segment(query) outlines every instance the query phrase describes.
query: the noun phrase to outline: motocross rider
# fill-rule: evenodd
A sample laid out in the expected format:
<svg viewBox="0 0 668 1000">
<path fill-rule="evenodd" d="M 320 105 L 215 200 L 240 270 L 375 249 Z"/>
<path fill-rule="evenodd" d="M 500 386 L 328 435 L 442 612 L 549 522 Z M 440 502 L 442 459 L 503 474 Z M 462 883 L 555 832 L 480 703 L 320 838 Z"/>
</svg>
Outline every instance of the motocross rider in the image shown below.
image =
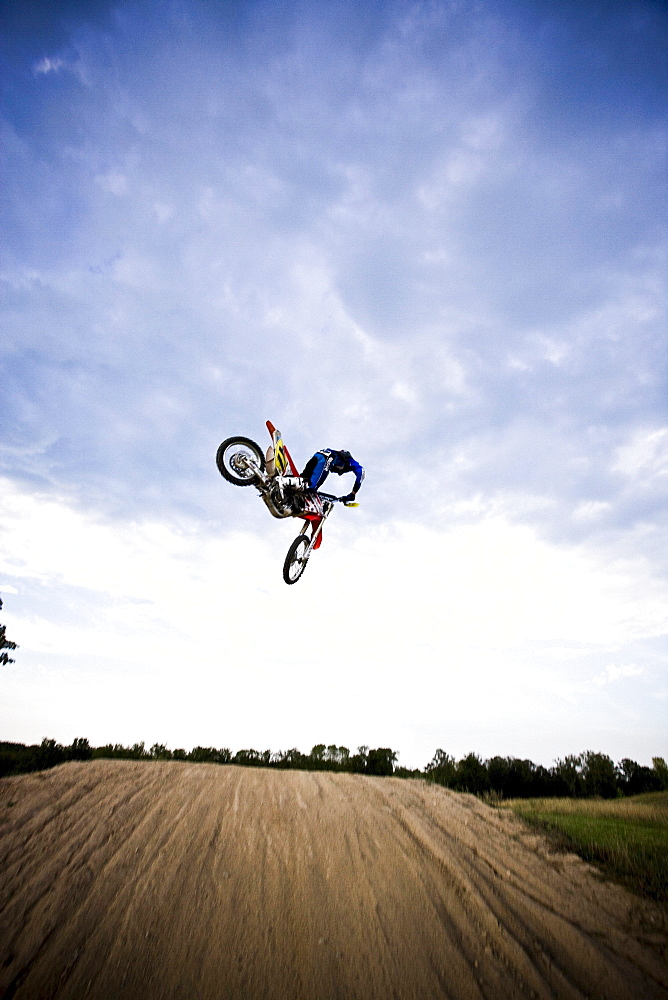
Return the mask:
<svg viewBox="0 0 668 1000">
<path fill-rule="evenodd" d="M 308 490 L 318 490 L 330 472 L 341 476 L 352 471 L 355 476 L 355 482 L 352 492 L 340 499 L 346 502 L 352 502 L 359 490 L 365 475 L 363 467 L 356 461 L 348 451 L 324 448 L 312 455 L 300 476 Z"/>
</svg>

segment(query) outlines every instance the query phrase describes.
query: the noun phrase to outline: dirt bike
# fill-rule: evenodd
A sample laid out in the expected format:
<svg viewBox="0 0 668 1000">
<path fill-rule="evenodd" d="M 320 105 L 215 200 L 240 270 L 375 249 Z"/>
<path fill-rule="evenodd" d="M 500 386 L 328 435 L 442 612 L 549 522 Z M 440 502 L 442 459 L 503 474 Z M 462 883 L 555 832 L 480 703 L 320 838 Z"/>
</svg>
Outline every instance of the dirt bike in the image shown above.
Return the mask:
<svg viewBox="0 0 668 1000">
<path fill-rule="evenodd" d="M 270 421 L 265 421 L 272 441 L 265 455 L 257 443 L 246 437 L 231 437 L 222 442 L 217 451 L 216 464 L 222 476 L 229 482 L 238 486 L 255 486 L 272 516 L 277 518 L 296 517 L 306 521 L 300 533 L 290 546 L 283 567 L 283 580 L 290 585 L 296 583 L 303 573 L 311 553 L 321 546 L 323 523 L 339 502 L 350 507 L 358 507 L 357 503 L 325 493 L 306 489 L 280 433 Z M 311 537 L 306 536 L 311 526 Z"/>
</svg>

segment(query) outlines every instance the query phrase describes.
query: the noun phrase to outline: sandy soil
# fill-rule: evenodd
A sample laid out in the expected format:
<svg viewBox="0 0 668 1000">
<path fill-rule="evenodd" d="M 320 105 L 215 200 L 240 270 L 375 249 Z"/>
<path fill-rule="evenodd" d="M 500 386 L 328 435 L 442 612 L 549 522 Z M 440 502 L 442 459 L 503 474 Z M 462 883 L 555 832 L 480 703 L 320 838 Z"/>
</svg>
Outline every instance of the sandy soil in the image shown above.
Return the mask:
<svg viewBox="0 0 668 1000">
<path fill-rule="evenodd" d="M 545 844 L 513 819 L 471 798 L 417 781 L 207 765 L 97 761 L 0 781 L 0 997 L 34 1000 L 53 998 L 227 1000 L 348 1000 L 517 998 L 596 998 L 640 1000 L 668 996 L 666 912 L 602 881 L 578 858 L 550 854 Z"/>
</svg>

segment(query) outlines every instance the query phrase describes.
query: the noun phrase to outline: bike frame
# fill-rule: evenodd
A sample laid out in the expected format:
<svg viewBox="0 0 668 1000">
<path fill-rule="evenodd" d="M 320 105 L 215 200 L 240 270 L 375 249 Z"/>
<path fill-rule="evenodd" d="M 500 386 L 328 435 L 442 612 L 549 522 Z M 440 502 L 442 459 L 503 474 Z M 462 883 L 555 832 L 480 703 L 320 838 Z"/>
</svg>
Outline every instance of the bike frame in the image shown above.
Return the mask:
<svg viewBox="0 0 668 1000">
<path fill-rule="evenodd" d="M 234 485 L 243 486 L 254 485 L 270 513 L 277 518 L 295 517 L 304 522 L 299 534 L 290 547 L 284 562 L 283 575 L 286 583 L 293 584 L 299 579 L 312 552 L 321 546 L 324 522 L 334 509 L 335 503 L 342 502 L 347 506 L 359 506 L 345 498 L 309 489 L 301 478 L 279 432 L 268 420 L 266 425 L 273 442 L 265 454 L 255 441 L 245 437 L 230 437 L 221 444 L 216 455 L 216 463 L 222 476 Z M 310 539 L 306 536 L 310 525 L 312 533 Z"/>
<path fill-rule="evenodd" d="M 251 457 L 241 452 L 236 458 L 237 467 L 251 470 L 257 487 L 263 501 L 272 515 L 277 518 L 295 517 L 306 521 L 300 533 L 305 535 L 310 524 L 312 531 L 312 537 L 309 544 L 308 554 L 321 546 L 323 524 L 340 498 L 330 494 L 318 492 L 311 492 L 304 494 L 304 510 L 296 513 L 292 507 L 283 497 L 283 480 L 300 477 L 297 468 L 279 432 L 269 420 L 265 422 L 272 439 L 272 445 L 267 453 L 267 471 L 263 470 Z"/>
<path fill-rule="evenodd" d="M 263 501 L 272 515 L 280 519 L 294 515 L 291 509 L 277 502 L 272 493 L 272 486 L 280 481 L 283 477 L 278 473 L 268 474 L 251 458 L 241 452 L 236 458 L 236 463 L 239 468 L 251 470 L 257 487 Z"/>
</svg>

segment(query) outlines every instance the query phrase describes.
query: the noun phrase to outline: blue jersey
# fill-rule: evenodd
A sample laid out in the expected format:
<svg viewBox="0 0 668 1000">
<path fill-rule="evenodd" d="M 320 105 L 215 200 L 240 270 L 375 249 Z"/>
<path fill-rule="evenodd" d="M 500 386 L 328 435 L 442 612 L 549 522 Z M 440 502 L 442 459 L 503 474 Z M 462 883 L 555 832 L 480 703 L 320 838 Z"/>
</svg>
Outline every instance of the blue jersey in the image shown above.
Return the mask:
<svg viewBox="0 0 668 1000">
<path fill-rule="evenodd" d="M 355 476 L 355 484 L 352 491 L 357 493 L 364 478 L 364 468 L 346 451 L 323 448 L 312 457 L 302 474 L 311 489 L 318 489 L 330 472 L 340 475 L 353 472 Z"/>
</svg>

